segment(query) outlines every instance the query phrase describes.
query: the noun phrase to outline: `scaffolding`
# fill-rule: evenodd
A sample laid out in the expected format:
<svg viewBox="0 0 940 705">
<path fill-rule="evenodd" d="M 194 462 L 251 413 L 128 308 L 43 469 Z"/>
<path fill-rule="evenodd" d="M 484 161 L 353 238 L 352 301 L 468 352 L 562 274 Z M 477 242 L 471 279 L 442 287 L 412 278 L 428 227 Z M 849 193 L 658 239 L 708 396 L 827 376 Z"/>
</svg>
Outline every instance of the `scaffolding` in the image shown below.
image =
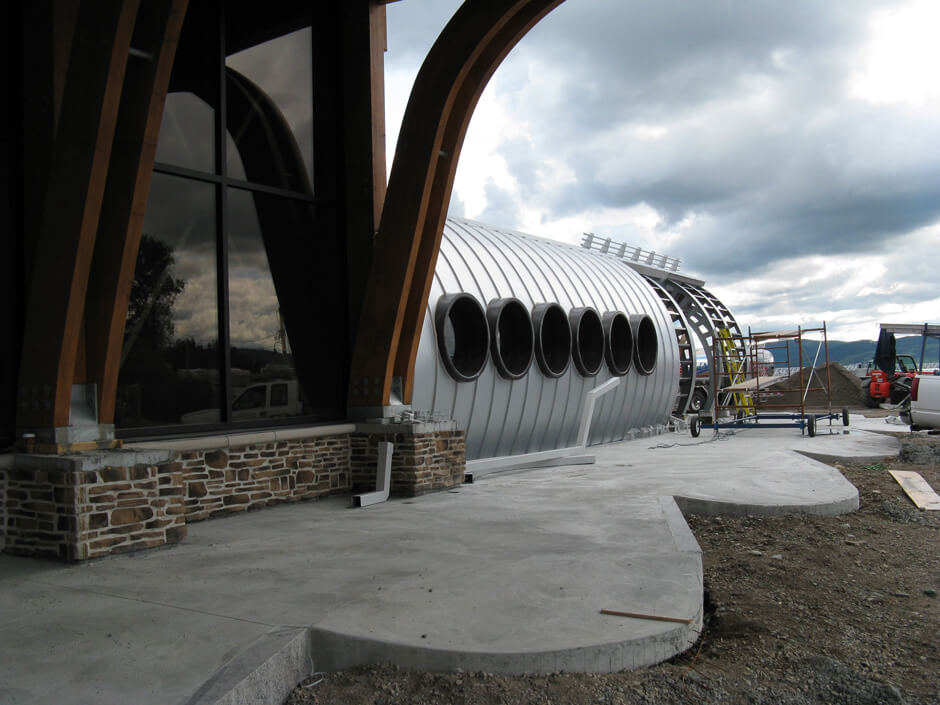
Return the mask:
<svg viewBox="0 0 940 705">
<path fill-rule="evenodd" d="M 849 421 L 848 410 L 844 408 L 837 412 L 832 409 L 831 379 L 826 326 L 824 322 L 821 327 L 772 332 L 737 334 L 726 328 L 719 329 L 713 341 L 713 364 L 711 368 L 711 385 L 715 392 L 713 396 L 713 416 L 704 422 L 696 417 L 690 425 L 693 436 L 698 436 L 701 428 L 726 428 L 748 424 L 769 428 L 796 428 L 810 436 L 816 436 L 817 422 L 840 420 L 847 426 Z M 812 362 L 809 366 L 804 344 L 807 334 L 819 336 Z M 774 370 L 779 367 L 785 368 L 785 375 L 775 375 Z M 819 368 L 820 355 L 824 356 L 822 373 Z"/>
</svg>

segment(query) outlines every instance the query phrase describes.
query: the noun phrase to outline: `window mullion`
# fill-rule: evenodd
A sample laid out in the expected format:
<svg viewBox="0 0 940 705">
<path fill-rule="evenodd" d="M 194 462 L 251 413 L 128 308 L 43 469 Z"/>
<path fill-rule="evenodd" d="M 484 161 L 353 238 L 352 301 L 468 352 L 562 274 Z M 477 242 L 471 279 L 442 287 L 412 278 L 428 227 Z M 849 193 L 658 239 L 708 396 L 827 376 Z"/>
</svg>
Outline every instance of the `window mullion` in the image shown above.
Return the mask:
<svg viewBox="0 0 940 705">
<path fill-rule="evenodd" d="M 219 105 L 216 115 L 215 136 L 216 170 L 221 178 L 221 183 L 218 187 L 217 208 L 217 245 L 219 333 L 220 395 L 223 422 L 227 423 L 232 420 L 232 404 L 229 295 L 228 266 L 228 195 L 225 183 L 227 172 L 226 147 L 227 104 L 226 81 L 226 19 L 224 2 L 219 2 L 218 79 Z"/>
</svg>

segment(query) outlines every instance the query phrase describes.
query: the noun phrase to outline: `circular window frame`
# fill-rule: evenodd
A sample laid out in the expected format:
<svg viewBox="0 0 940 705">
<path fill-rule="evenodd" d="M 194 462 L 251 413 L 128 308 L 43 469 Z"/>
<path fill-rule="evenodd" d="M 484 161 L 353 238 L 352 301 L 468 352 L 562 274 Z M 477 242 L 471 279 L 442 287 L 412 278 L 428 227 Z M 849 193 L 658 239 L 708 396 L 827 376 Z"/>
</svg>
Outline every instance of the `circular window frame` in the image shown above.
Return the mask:
<svg viewBox="0 0 940 705">
<path fill-rule="evenodd" d="M 609 311 L 604 313 L 602 320 L 605 338 L 604 353 L 608 368 L 613 376 L 624 376 L 630 371 L 635 353 L 635 344 L 632 326 L 626 314 L 620 311 Z"/>
<path fill-rule="evenodd" d="M 570 368 L 572 339 L 571 332 L 567 314 L 560 304 L 554 303 L 541 303 L 534 306 L 531 314 L 535 339 L 535 355 L 539 368 L 546 377 L 559 378 Z M 558 360 L 563 356 L 563 364 Z"/>
<path fill-rule="evenodd" d="M 487 306 L 486 318 L 489 325 L 490 355 L 499 374 L 506 379 L 513 380 L 521 379 L 527 374 L 534 356 L 534 335 L 530 313 L 524 304 L 516 298 L 507 297 L 491 300 Z M 512 346 L 512 350 L 504 350 L 504 343 Z"/>
<path fill-rule="evenodd" d="M 630 319 L 634 340 L 634 367 L 640 375 L 647 376 L 653 373 L 656 367 L 659 350 L 659 339 L 653 319 L 648 314 L 634 314 Z"/>
<path fill-rule="evenodd" d="M 568 316 L 572 337 L 572 359 L 576 368 L 581 375 L 587 377 L 594 377 L 599 373 L 604 361 L 604 331 L 601 317 L 593 307 L 578 307 L 571 309 Z M 590 343 L 591 349 L 586 348 Z"/>
<path fill-rule="evenodd" d="M 452 294 L 445 294 L 439 297 L 435 310 L 435 327 L 440 358 L 449 375 L 458 382 L 469 382 L 478 378 L 482 373 L 487 363 L 490 338 L 486 314 L 480 302 L 470 294 L 463 292 Z M 449 319 L 454 331 L 455 352 L 453 356 L 448 352 L 445 334 L 446 325 Z M 451 316 L 456 308 L 472 318 L 465 318 L 460 326 Z M 469 358 L 470 365 L 455 361 L 459 359 Z M 475 348 L 460 348 L 469 344 L 475 344 Z"/>
</svg>

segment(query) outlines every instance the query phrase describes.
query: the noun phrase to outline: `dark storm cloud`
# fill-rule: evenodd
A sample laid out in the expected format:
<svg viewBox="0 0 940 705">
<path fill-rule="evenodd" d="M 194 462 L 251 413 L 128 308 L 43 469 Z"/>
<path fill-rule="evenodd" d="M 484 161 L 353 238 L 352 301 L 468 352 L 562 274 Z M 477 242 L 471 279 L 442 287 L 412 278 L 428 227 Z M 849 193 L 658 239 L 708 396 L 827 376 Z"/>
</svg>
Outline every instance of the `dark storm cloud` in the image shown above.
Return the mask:
<svg viewBox="0 0 940 705">
<path fill-rule="evenodd" d="M 386 7 L 388 29 L 388 53 L 394 56 L 394 62 L 414 65 L 415 71 L 422 62 L 440 33 L 459 6 L 461 0 L 435 0 L 428 2 L 406 0 L 400 3 L 390 3 Z"/>
<path fill-rule="evenodd" d="M 531 31 L 505 65 L 506 74 L 495 90 L 527 120 L 528 138 L 505 141 L 500 150 L 524 197 L 539 194 L 543 161 L 550 157 L 572 169 L 576 180 L 542 196 L 550 217 L 560 218 L 597 208 L 624 208 L 644 203 L 656 210 L 665 231 L 686 218 L 703 218 L 700 225 L 693 224 L 678 246 L 703 274 L 749 270 L 767 260 L 802 254 L 839 252 L 848 247 L 874 252 L 905 232 L 940 219 L 940 129 L 932 115 L 919 115 L 905 106 L 874 106 L 844 98 L 853 53 L 867 34 L 867 11 L 880 3 L 604 3 L 569 0 Z M 662 127 L 660 135 L 631 134 L 628 127 Z M 717 240 L 734 250 L 733 262 L 713 246 Z M 531 74 L 535 57 L 541 74 Z"/>
<path fill-rule="evenodd" d="M 936 298 L 934 252 L 940 232 L 940 127 L 936 103 L 876 102 L 852 92 L 852 79 L 865 69 L 874 11 L 888 9 L 899 15 L 904 5 L 893 0 L 716 0 L 702 3 L 689 0 L 567 0 L 530 31 L 496 71 L 484 96 L 508 123 L 489 125 L 489 135 L 502 135 L 496 145 L 499 185 L 484 171 L 463 194 L 458 171 L 457 197 L 469 206 L 467 216 L 511 228 L 538 231 L 533 216 L 547 226 L 574 223 L 573 242 L 582 229 L 681 257 L 685 269 L 732 294 L 746 285 L 753 302 L 738 297 L 736 313 L 769 322 L 792 312 L 794 321 L 837 309 L 848 324 Z M 458 2 L 407 0 L 387 6 L 390 19 L 389 64 L 393 69 L 413 61 L 414 71 Z M 895 263 L 925 243 L 928 248 L 898 276 Z M 652 211 L 656 224 L 629 214 Z M 470 197 L 472 189 L 482 189 L 487 204 Z M 416 50 L 396 54 L 413 37 Z"/>
<path fill-rule="evenodd" d="M 552 126 L 559 131 L 573 124 L 592 127 L 610 120 L 672 118 L 678 113 L 697 109 L 703 102 L 740 92 L 744 78 L 755 75 L 778 76 L 787 72 L 784 59 L 817 64 L 816 71 L 833 72 L 832 61 L 842 46 L 858 41 L 865 28 L 862 19 L 870 2 L 836 3 L 728 2 L 609 2 L 568 0 L 532 29 L 515 51 L 522 55 L 536 55 L 558 88 L 542 107 L 552 110 Z M 522 90 L 514 95 L 518 102 L 533 100 L 533 95 Z M 533 77 L 517 76 L 521 83 Z"/>
</svg>

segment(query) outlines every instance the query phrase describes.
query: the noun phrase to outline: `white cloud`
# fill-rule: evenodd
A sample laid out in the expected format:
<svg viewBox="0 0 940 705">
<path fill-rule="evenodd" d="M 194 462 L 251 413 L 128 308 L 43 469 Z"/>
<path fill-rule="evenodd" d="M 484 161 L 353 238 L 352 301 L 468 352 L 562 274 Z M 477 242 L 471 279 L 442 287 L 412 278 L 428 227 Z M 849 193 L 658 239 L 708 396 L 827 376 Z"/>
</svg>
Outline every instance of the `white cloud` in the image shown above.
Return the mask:
<svg viewBox="0 0 940 705">
<path fill-rule="evenodd" d="M 940 5 L 933 0 L 919 0 L 903 6 L 877 11 L 868 22 L 870 36 L 859 57 L 861 68 L 849 78 L 849 91 L 851 96 L 875 103 L 905 103 L 915 106 L 923 106 L 930 102 L 940 102 L 940 45 L 937 35 L 940 24 Z"/>
<path fill-rule="evenodd" d="M 831 338 L 873 338 L 885 313 L 916 321 L 936 319 L 936 252 L 940 252 L 940 43 L 932 36 L 940 24 L 940 5 L 928 0 L 899 4 L 890 0 L 813 0 L 803 3 L 712 3 L 570 0 L 548 15 L 516 47 L 492 77 L 470 125 L 457 174 L 454 199 L 469 218 L 499 217 L 494 224 L 574 243 L 587 231 L 683 259 L 682 271 L 699 276 L 729 304 L 743 324 L 761 328 L 828 323 Z M 413 38 L 417 21 L 433 34 L 441 28 L 421 13 L 450 14 L 436 3 L 411 0 L 389 6 L 388 90 L 390 135 L 395 133 L 419 59 L 413 50 L 396 55 L 396 33 Z"/>
<path fill-rule="evenodd" d="M 229 274 L 230 337 L 232 346 L 237 347 L 262 348 L 272 349 L 278 329 L 277 313 L 278 303 L 272 279 L 265 273 L 260 276 L 256 269 L 233 268 Z"/>
<path fill-rule="evenodd" d="M 179 267 L 173 276 L 184 275 L 184 289 L 176 299 L 173 309 L 174 335 L 177 340 L 191 338 L 201 345 L 218 339 L 218 323 L 215 265 L 214 260 L 209 260 L 209 267 L 187 267 L 188 272 Z"/>
<path fill-rule="evenodd" d="M 505 159 L 499 152 L 500 145 L 507 140 L 526 135 L 525 124 L 517 124 L 491 92 L 485 92 L 480 100 L 469 124 L 463 150 L 459 160 L 454 189 L 463 203 L 467 217 L 476 217 L 486 210 L 486 185 L 491 182 L 504 190 L 515 192 L 518 188 L 516 180 L 510 171 Z"/>
</svg>

